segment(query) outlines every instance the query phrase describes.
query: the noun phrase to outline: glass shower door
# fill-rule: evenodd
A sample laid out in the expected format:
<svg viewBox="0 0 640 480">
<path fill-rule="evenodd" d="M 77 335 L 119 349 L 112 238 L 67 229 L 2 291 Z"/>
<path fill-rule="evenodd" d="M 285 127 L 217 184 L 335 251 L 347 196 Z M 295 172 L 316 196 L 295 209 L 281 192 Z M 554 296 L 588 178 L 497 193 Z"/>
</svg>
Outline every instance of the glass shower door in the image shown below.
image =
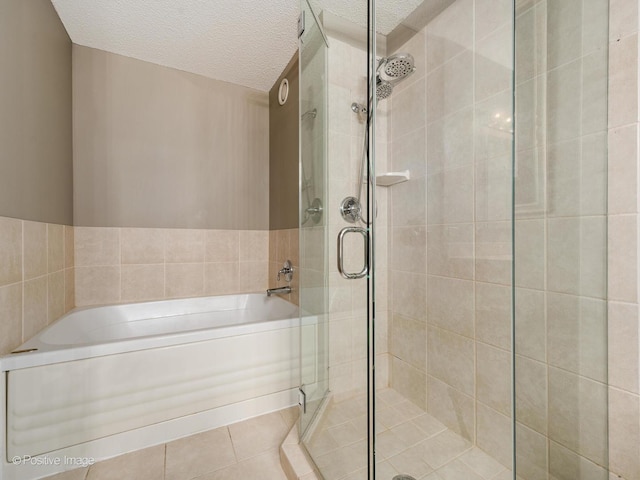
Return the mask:
<svg viewBox="0 0 640 480">
<path fill-rule="evenodd" d="M 327 281 L 328 267 L 326 206 L 327 149 L 327 40 L 315 14 L 307 0 L 302 0 L 301 7 L 299 49 L 300 83 L 300 191 L 300 278 L 301 352 L 301 401 L 300 434 L 302 439 L 326 396 L 329 388 L 329 330 Z"/>
</svg>

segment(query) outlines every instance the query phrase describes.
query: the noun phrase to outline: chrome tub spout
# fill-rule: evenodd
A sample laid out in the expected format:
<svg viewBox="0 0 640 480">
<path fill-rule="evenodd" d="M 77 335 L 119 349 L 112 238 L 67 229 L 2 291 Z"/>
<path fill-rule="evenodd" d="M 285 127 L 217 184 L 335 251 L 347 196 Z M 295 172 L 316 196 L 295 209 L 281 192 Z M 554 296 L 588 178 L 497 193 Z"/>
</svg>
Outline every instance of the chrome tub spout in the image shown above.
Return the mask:
<svg viewBox="0 0 640 480">
<path fill-rule="evenodd" d="M 290 294 L 291 292 L 291 287 L 289 286 L 284 286 L 286 287 L 281 287 L 269 289 L 267 289 L 267 296 L 270 296 L 269 297 L 274 294 Z"/>
</svg>

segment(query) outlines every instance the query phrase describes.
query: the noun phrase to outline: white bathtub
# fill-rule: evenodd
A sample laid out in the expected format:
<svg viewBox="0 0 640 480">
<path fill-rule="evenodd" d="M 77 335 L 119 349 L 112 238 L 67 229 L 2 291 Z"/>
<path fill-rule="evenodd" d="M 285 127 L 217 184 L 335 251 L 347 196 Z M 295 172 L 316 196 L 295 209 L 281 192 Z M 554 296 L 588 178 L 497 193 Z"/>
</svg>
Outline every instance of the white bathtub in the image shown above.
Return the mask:
<svg viewBox="0 0 640 480">
<path fill-rule="evenodd" d="M 3 376 L 0 398 L 3 413 L 1 442 L 4 459 L 0 480 L 36 478 L 72 468 L 64 463 L 66 458 L 92 458 L 98 460 L 157 444 L 296 404 L 300 373 L 300 323 L 297 307 L 279 298 L 257 294 L 164 301 L 81 309 L 71 312 L 16 349 L 23 352 L 0 357 L 0 366 Z M 313 370 L 315 344 L 315 322 L 311 316 L 303 319 L 305 363 Z M 11 460 L 19 457 L 32 459 L 21 464 Z"/>
</svg>

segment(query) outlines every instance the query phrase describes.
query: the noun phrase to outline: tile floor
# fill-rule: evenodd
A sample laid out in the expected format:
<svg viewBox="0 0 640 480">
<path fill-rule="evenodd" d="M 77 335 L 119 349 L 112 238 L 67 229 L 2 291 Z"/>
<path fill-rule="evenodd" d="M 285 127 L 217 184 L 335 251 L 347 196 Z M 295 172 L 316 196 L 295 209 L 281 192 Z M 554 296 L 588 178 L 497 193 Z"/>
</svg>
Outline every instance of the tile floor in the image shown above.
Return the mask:
<svg viewBox="0 0 640 480">
<path fill-rule="evenodd" d="M 390 388 L 378 391 L 376 403 L 378 414 L 376 451 L 377 455 L 376 479 L 389 480 L 400 473 L 408 474 L 420 480 L 510 480 L 512 472 L 462 437 L 448 429 L 433 417 Z M 360 395 L 353 398 L 330 404 L 321 422 L 307 446 L 308 450 L 326 480 L 366 480 L 366 396 Z"/>
<path fill-rule="evenodd" d="M 100 462 L 88 468 L 80 469 L 49 477 L 46 480 L 223 480 L 240 478 L 245 479 L 287 480 L 280 464 L 279 448 L 297 418 L 298 407 L 292 408 L 276 412 L 167 443 Z"/>
</svg>

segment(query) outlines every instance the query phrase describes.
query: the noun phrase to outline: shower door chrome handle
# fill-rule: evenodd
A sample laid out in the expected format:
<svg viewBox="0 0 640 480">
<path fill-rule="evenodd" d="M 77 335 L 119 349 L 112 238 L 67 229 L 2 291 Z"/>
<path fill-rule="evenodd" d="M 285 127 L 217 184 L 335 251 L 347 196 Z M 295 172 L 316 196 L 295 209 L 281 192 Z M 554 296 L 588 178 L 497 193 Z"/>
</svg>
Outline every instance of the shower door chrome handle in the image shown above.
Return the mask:
<svg viewBox="0 0 640 480">
<path fill-rule="evenodd" d="M 344 227 L 339 233 L 337 239 L 337 265 L 339 273 L 346 279 L 357 279 L 365 277 L 369 271 L 369 250 L 368 233 L 365 228 L 357 227 Z M 357 273 L 349 273 L 344 270 L 344 238 L 349 233 L 358 233 L 362 235 L 364 240 L 364 265 L 362 270 Z"/>
</svg>

